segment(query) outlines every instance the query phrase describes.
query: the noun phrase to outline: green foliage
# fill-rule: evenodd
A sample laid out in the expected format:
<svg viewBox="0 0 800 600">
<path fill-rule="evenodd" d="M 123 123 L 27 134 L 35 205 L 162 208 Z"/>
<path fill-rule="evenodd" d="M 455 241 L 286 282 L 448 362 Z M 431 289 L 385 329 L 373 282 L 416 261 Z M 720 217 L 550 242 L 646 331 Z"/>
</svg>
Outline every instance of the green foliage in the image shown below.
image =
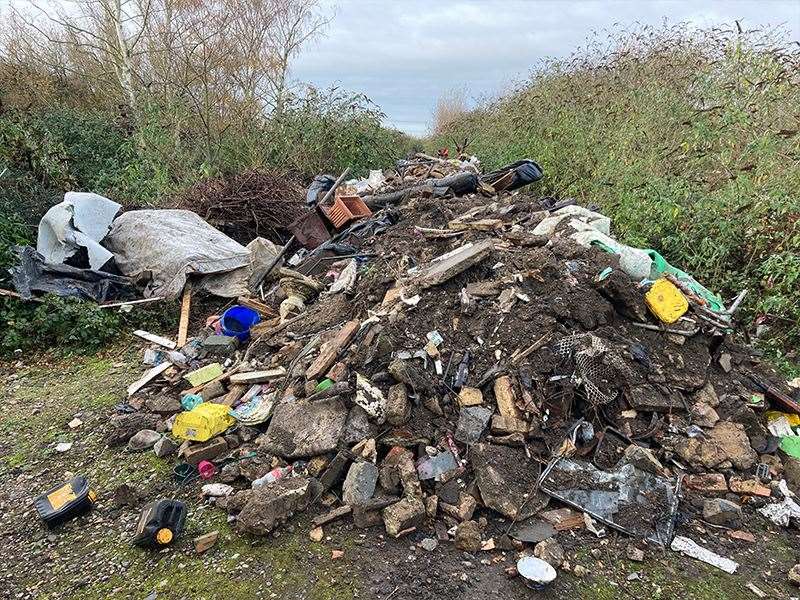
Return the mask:
<svg viewBox="0 0 800 600">
<path fill-rule="evenodd" d="M 659 250 L 671 263 L 692 273 L 702 282 L 730 297 L 746 286 L 751 291 L 743 311 L 750 321 L 768 326 L 767 346 L 796 361 L 800 334 L 800 140 L 797 130 L 797 108 L 800 104 L 800 81 L 795 77 L 800 63 L 800 52 L 777 33 L 739 33 L 720 29 L 699 31 L 676 27 L 622 32 L 609 40 L 598 40 L 565 60 L 545 62 L 512 94 L 477 108 L 428 143 L 432 149 L 467 136 L 469 147 L 490 169 L 523 157 L 535 158 L 545 169 L 541 192 L 598 204 L 613 219 L 616 236 L 630 244 Z"/>
<path fill-rule="evenodd" d="M 46 296 L 41 303 L 29 303 L 7 298 L 0 299 L 0 321 L 5 324 L 0 337 L 0 355 L 11 355 L 16 351 L 56 349 L 60 352 L 86 354 L 95 352 L 107 343 L 119 336 L 120 332 L 135 327 L 150 325 L 161 326 L 174 326 L 175 316 L 171 304 L 149 309 L 140 308 L 128 313 L 122 313 L 112 309 L 103 309 L 91 302 L 83 302 L 77 299 Z"/>
</svg>

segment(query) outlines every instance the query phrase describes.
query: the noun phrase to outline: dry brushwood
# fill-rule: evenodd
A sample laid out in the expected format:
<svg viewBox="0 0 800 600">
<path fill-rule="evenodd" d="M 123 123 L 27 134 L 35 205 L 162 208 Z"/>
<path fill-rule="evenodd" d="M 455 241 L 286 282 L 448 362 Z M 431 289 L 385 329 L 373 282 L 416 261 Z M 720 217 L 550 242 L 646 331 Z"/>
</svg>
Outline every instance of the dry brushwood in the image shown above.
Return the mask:
<svg viewBox="0 0 800 600">
<path fill-rule="evenodd" d="M 176 207 L 194 211 L 219 230 L 243 244 L 259 236 L 278 244 L 284 244 L 288 225 L 305 212 L 305 189 L 299 177 L 289 174 L 259 171 L 248 171 L 231 177 L 220 177 L 202 181 L 185 191 L 176 202 Z"/>
</svg>

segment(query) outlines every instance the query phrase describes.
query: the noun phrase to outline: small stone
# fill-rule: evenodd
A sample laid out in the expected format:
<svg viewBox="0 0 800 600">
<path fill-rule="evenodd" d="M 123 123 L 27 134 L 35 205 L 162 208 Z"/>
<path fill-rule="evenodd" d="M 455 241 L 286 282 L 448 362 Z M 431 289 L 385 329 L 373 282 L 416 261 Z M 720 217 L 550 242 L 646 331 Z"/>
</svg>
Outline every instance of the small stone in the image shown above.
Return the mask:
<svg viewBox="0 0 800 600">
<path fill-rule="evenodd" d="M 628 558 L 633 561 L 639 562 L 643 562 L 645 554 L 643 550 L 631 544 L 626 547 L 626 554 Z"/>
<path fill-rule="evenodd" d="M 392 425 L 398 426 L 407 422 L 411 415 L 411 404 L 409 401 L 406 386 L 403 382 L 390 386 L 388 393 L 386 404 L 386 417 L 388 422 Z"/>
<path fill-rule="evenodd" d="M 474 444 L 479 440 L 491 418 L 493 412 L 489 409 L 481 406 L 463 407 L 459 412 L 459 418 L 455 435 L 455 439 L 465 444 Z"/>
<path fill-rule="evenodd" d="M 461 407 L 477 406 L 483 404 L 483 396 L 480 389 L 469 387 L 463 387 L 460 391 L 458 397 L 458 402 Z"/>
<path fill-rule="evenodd" d="M 800 587 L 800 564 L 795 564 L 788 573 L 788 581 L 796 586 Z"/>
<path fill-rule="evenodd" d="M 419 499 L 415 497 L 407 497 L 394 504 L 383 509 L 383 518 L 387 533 L 395 538 L 400 532 L 419 525 L 425 517 L 425 507 L 423 502 Z"/>
<path fill-rule="evenodd" d="M 318 526 L 310 530 L 309 535 L 309 539 L 314 542 L 320 542 L 324 536 L 324 532 L 322 527 Z"/>
<path fill-rule="evenodd" d="M 461 523 L 457 526 L 455 536 L 455 546 L 460 550 L 467 552 L 477 552 L 481 550 L 481 530 L 479 524 L 473 520 L 468 520 Z"/>
<path fill-rule="evenodd" d="M 177 449 L 177 444 L 169 438 L 163 435 L 154 445 L 153 448 L 155 455 L 160 458 L 166 457 L 174 453 Z"/>
<path fill-rule="evenodd" d="M 709 499 L 704 501 L 703 510 L 703 519 L 711 524 L 730 527 L 737 527 L 741 525 L 742 517 L 742 512 L 740 506 L 733 502 L 723 499 Z"/>
<path fill-rule="evenodd" d="M 438 545 L 438 541 L 434 538 L 425 538 L 420 542 L 420 546 L 427 551 L 431 552 L 436 549 Z"/>
<path fill-rule="evenodd" d="M 631 443 L 626 449 L 624 455 L 624 461 L 643 471 L 655 474 L 661 474 L 663 471 L 663 466 L 658 460 L 652 450 Z"/>
<path fill-rule="evenodd" d="M 588 575 L 590 571 L 585 567 L 581 565 L 576 565 L 573 569 L 573 573 L 576 577 L 581 578 L 582 578 Z"/>
<path fill-rule="evenodd" d="M 729 537 L 736 540 L 743 541 L 749 543 L 755 543 L 756 539 L 752 533 L 746 531 L 738 530 L 728 532 Z"/>
<path fill-rule="evenodd" d="M 534 556 L 545 561 L 555 568 L 560 567 L 564 561 L 565 557 L 565 553 L 562 547 L 555 538 L 551 538 L 538 543 L 534 548 Z"/>
<path fill-rule="evenodd" d="M 197 537 L 193 539 L 196 553 L 201 554 L 205 552 L 215 545 L 219 536 L 219 531 L 213 531 L 211 532 Z"/>
<path fill-rule="evenodd" d="M 138 432 L 132 437 L 130 439 L 127 446 L 128 450 L 133 452 L 145 450 L 153 448 L 154 444 L 162 438 L 161 434 L 153 430 L 145 429 Z"/>
<path fill-rule="evenodd" d="M 83 424 L 82 420 L 77 417 L 73 419 L 68 423 L 68 427 L 71 429 L 75 429 L 79 427 Z"/>
<path fill-rule="evenodd" d="M 55 447 L 55 451 L 61 453 L 67 452 L 68 451 L 72 448 L 73 444 L 72 442 L 59 442 Z"/>
<path fill-rule="evenodd" d="M 691 408 L 691 415 L 693 424 L 697 425 L 703 428 L 713 428 L 719 420 L 719 414 L 709 405 L 702 402 L 698 402 Z"/>
<path fill-rule="evenodd" d="M 719 361 L 718 361 L 720 366 L 725 373 L 729 373 L 732 369 L 731 359 L 731 355 L 727 353 L 720 354 Z"/>
</svg>

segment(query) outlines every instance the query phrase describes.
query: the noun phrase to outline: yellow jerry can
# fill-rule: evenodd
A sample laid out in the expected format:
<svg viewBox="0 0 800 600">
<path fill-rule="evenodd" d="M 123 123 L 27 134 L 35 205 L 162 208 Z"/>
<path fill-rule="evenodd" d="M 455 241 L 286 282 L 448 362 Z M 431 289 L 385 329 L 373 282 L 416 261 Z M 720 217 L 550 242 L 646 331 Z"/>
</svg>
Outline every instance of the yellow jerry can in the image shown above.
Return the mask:
<svg viewBox="0 0 800 600">
<path fill-rule="evenodd" d="M 203 402 L 190 411 L 183 412 L 177 415 L 172 431 L 173 435 L 184 440 L 205 441 L 223 432 L 229 427 L 235 423 L 235 419 L 228 414 L 229 407 L 222 404 Z"/>
<path fill-rule="evenodd" d="M 645 295 L 645 301 L 651 312 L 663 322 L 669 324 L 676 322 L 682 316 L 688 311 L 688 301 L 680 290 L 672 283 L 665 278 L 661 278 L 654 283 L 650 289 Z"/>
</svg>

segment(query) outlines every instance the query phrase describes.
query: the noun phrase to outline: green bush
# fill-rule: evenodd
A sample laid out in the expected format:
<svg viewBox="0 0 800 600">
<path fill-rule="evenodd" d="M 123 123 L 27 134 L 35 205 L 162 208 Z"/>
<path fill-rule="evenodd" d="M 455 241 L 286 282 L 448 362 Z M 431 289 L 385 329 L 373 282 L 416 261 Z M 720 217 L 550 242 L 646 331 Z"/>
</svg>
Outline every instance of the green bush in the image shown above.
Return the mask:
<svg viewBox="0 0 800 600">
<path fill-rule="evenodd" d="M 545 62 L 513 94 L 483 105 L 448 127 L 444 134 L 428 141 L 432 149 L 467 136 L 470 150 L 490 168 L 528 156 L 542 163 L 546 176 L 536 191 L 596 203 L 613 219 L 615 235 L 627 243 L 659 250 L 672 264 L 693 273 L 699 280 L 730 298 L 745 287 L 751 291 L 743 310 L 749 322 L 768 326 L 764 342 L 774 351 L 796 360 L 800 336 L 800 140 L 797 128 L 797 108 L 800 104 L 800 50 L 779 33 L 737 33 L 718 29 L 704 31 L 677 27 L 621 32 L 610 40 L 598 40 L 565 60 Z"/>
<path fill-rule="evenodd" d="M 55 349 L 63 353 L 92 353 L 119 336 L 121 332 L 138 327 L 174 327 L 176 323 L 176 310 L 173 304 L 164 304 L 156 308 L 135 308 L 129 313 L 121 313 L 114 309 L 101 309 L 98 305 L 73 298 L 60 298 L 53 296 L 46 296 L 41 303 L 30 303 L 7 298 L 0 298 L 0 319 L 5 325 L 0 336 L 0 355 L 10 356 L 19 351 Z"/>
<path fill-rule="evenodd" d="M 107 196 L 130 208 L 168 203 L 174 194 L 211 175 L 234 173 L 255 167 L 292 171 L 308 178 L 320 172 L 339 172 L 349 165 L 354 174 L 366 174 L 367 169 L 385 166 L 411 148 L 408 136 L 382 127 L 383 115 L 365 97 L 332 90 L 325 92 L 310 90 L 306 95 L 292 99 L 280 117 L 257 119 L 246 130 L 231 128 L 210 140 L 183 107 L 144 106 L 134 126 L 117 115 L 100 112 L 75 102 L 29 110 L 0 112 L 0 246 L 0 287 L 10 287 L 5 270 L 13 263 L 12 245 L 35 243 L 38 219 L 69 190 L 92 191 Z M 162 308 L 136 310 L 128 316 L 70 299 L 47 298 L 41 305 L 0 298 L 0 320 L 6 324 L 0 339 L 0 354 L 54 347 L 69 352 L 91 352 L 141 319 L 163 319 Z"/>
</svg>

